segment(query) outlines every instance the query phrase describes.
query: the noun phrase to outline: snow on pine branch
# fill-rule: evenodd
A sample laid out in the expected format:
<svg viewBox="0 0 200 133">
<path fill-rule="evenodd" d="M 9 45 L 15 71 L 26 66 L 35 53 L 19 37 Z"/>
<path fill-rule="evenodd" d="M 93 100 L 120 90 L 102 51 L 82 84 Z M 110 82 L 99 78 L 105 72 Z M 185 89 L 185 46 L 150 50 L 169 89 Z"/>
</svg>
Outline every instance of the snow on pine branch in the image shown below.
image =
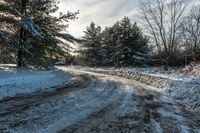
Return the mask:
<svg viewBox="0 0 200 133">
<path fill-rule="evenodd" d="M 38 25 L 37 25 L 33 22 L 34 21 L 30 19 L 26 17 L 26 16 L 16 9 L 12 7 L 13 8 L 10 8 L 11 13 L 17 17 L 21 17 L 22 18 L 21 21 L 21 25 L 23 29 L 24 30 L 28 32 L 34 37 L 41 37 L 41 31 Z"/>
<path fill-rule="evenodd" d="M 55 35 L 57 36 L 57 37 L 65 40 L 69 42 L 73 43 L 79 40 L 77 39 L 73 36 L 67 33 L 59 33 Z"/>
<path fill-rule="evenodd" d="M 10 34 L 4 31 L 0 31 L 0 41 L 1 43 L 14 44 L 17 46 L 19 44 L 20 44 L 18 39 L 16 38 L 11 37 Z"/>
<path fill-rule="evenodd" d="M 3 23 L 11 24 L 18 27 L 19 28 L 21 28 L 25 31 L 29 33 L 34 37 L 41 37 L 41 31 L 38 25 L 35 24 L 31 19 L 27 19 L 21 20 L 14 18 L 11 16 L 2 16 L 4 17 L 0 17 L 0 22 L 5 22 Z"/>
<path fill-rule="evenodd" d="M 10 13 L 11 13 L 16 16 L 19 17 L 24 17 L 24 15 L 16 9 L 12 7 L 10 9 Z"/>
<path fill-rule="evenodd" d="M 4 31 L 0 31 L 0 43 L 3 43 L 13 45 L 18 48 L 28 53 L 30 53 L 26 47 L 24 47 L 25 45 L 24 41 L 16 37 L 14 37 L 11 35 L 10 34 L 10 33 Z"/>
<path fill-rule="evenodd" d="M 41 31 L 38 25 L 36 25 L 33 21 L 29 19 L 30 20 L 25 19 L 27 20 L 23 20 L 21 21 L 21 25 L 23 29 L 23 30 L 27 31 L 34 37 L 41 37 Z"/>
<path fill-rule="evenodd" d="M 0 31 L 0 42 L 10 42 L 11 39 L 9 38 L 7 33 L 3 31 Z"/>
</svg>

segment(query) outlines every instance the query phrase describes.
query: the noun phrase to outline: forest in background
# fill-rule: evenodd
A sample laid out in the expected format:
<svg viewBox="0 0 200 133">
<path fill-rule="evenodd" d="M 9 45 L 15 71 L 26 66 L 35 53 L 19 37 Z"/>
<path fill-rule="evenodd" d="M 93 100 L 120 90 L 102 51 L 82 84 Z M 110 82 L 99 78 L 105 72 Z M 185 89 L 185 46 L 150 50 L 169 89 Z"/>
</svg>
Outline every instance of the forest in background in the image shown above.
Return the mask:
<svg viewBox="0 0 200 133">
<path fill-rule="evenodd" d="M 140 3 L 138 10 L 138 23 L 132 21 L 127 17 L 117 21 L 114 25 L 109 26 L 104 29 L 97 25 L 93 22 L 86 28 L 84 37 L 78 39 L 67 33 L 68 21 L 77 19 L 79 11 L 75 12 L 66 11 L 67 13 L 62 13 L 58 16 L 51 15 L 59 10 L 58 5 L 59 1 L 55 0 L 37 0 L 33 1 L 27 0 L 3 0 L 0 5 L 0 49 L 1 63 L 16 63 L 19 67 L 25 65 L 48 67 L 63 59 L 68 64 L 74 64 L 88 66 L 113 66 L 117 67 L 128 66 L 153 66 L 164 65 L 166 70 L 170 66 L 183 66 L 193 62 L 198 62 L 200 59 L 200 6 L 190 6 L 185 0 L 172 0 L 168 1 L 162 0 L 146 0 Z M 75 49 L 76 53 L 75 55 L 71 55 L 71 48 L 70 44 L 78 44 L 79 48 Z"/>
</svg>

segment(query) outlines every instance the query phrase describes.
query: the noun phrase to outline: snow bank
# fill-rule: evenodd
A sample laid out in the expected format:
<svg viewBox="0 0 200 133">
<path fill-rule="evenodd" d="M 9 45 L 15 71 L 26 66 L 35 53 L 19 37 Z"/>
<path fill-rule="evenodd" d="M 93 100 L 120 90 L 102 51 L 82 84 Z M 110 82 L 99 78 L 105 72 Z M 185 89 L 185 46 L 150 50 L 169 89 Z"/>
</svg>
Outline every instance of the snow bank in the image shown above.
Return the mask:
<svg viewBox="0 0 200 133">
<path fill-rule="evenodd" d="M 190 65 L 187 66 L 181 70 L 183 72 L 188 75 L 193 76 L 200 77 L 200 64 L 192 64 L 192 66 Z"/>
<path fill-rule="evenodd" d="M 178 71 L 172 70 L 169 71 L 165 71 L 160 68 L 122 68 L 118 69 L 110 68 L 100 68 L 80 67 L 75 67 L 82 70 L 92 71 L 114 75 L 115 75 L 126 78 L 131 79 L 153 86 L 157 88 L 164 94 L 170 96 L 179 102 L 187 109 L 191 111 L 196 111 L 200 112 L 200 78 L 190 77 L 180 73 Z"/>
<path fill-rule="evenodd" d="M 11 72 L 0 72 L 0 99 L 2 99 L 8 97 L 12 97 L 18 95 L 18 94 L 31 93 L 38 91 L 50 90 L 54 88 L 54 87 L 62 84 L 66 82 L 70 78 L 70 74 L 64 73 L 64 72 L 59 70 L 51 71 L 37 71 L 19 70 L 21 71 Z"/>
</svg>

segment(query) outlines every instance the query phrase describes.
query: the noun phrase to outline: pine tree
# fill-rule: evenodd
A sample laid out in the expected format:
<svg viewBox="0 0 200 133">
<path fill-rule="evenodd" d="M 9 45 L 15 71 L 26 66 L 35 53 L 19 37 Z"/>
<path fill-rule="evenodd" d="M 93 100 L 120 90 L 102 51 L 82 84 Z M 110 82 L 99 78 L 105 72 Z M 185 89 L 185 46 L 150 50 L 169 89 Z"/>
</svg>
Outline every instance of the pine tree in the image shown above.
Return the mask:
<svg viewBox="0 0 200 133">
<path fill-rule="evenodd" d="M 110 66 L 113 65 L 114 56 L 113 56 L 115 52 L 115 41 L 114 41 L 115 39 L 114 32 L 113 28 L 109 27 L 106 27 L 104 31 L 102 33 L 102 42 L 104 47 L 106 51 L 106 60 L 105 64 Z"/>
<path fill-rule="evenodd" d="M 29 34 L 34 38 L 41 37 L 40 31 L 39 29 L 30 18 L 27 17 L 26 12 L 27 0 L 16 1 L 14 0 L 12 1 L 8 0 L 3 1 L 5 2 L 1 2 L 0 6 L 1 12 L 1 16 L 0 18 L 1 22 L 0 39 L 1 43 L 5 46 L 12 44 L 17 49 L 18 61 L 18 65 L 21 66 L 22 58 L 23 51 L 27 51 L 27 48 L 25 47 L 26 39 L 25 39 L 27 34 Z"/>
<path fill-rule="evenodd" d="M 109 54 L 110 62 L 112 62 L 113 65 L 118 66 L 126 66 L 135 64 L 137 62 L 138 58 L 134 58 L 137 54 L 139 57 L 138 52 L 141 56 L 141 54 L 146 52 L 148 47 L 147 46 L 148 42 L 148 38 L 144 36 L 141 30 L 137 25 L 135 22 L 133 25 L 128 17 L 124 17 L 121 21 L 116 22 L 112 27 L 107 27 L 103 32 L 104 43 L 106 44 L 106 48 Z"/>
<path fill-rule="evenodd" d="M 34 62 L 35 63 L 40 64 L 51 59 L 56 59 L 56 57 L 63 56 L 65 51 L 63 50 L 68 49 L 69 44 L 65 42 L 72 42 L 77 39 L 72 36 L 66 33 L 62 33 L 64 32 L 68 26 L 67 21 L 76 19 L 77 12 L 73 13 L 68 11 L 68 14 L 62 14 L 61 12 L 59 17 L 53 16 L 52 14 L 58 11 L 58 0 L 33 0 L 35 1 L 29 0 L 5 0 L 0 3 L 1 16 L 0 18 L 1 22 L 0 31 L 0 42 L 4 47 L 8 47 L 11 43 L 13 47 L 12 52 L 16 54 L 18 58 L 18 66 L 21 66 L 22 59 L 26 59 L 30 63 Z"/>
<path fill-rule="evenodd" d="M 104 60 L 106 59 L 102 57 L 105 56 L 105 52 L 101 45 L 101 39 L 102 41 L 101 32 L 101 28 L 100 26 L 96 26 L 94 22 L 92 22 L 89 27 L 88 26 L 85 32 L 84 30 L 85 36 L 82 38 L 86 41 L 83 44 L 83 50 L 82 52 L 84 53 L 86 61 L 88 65 L 97 66 L 101 65 L 103 61 Z"/>
<path fill-rule="evenodd" d="M 135 60 L 134 61 L 133 55 L 137 54 L 139 52 L 141 53 L 146 52 L 147 44 L 148 40 L 147 37 L 143 36 L 143 34 L 140 29 L 135 22 L 133 25 L 128 17 L 124 17 L 120 23 L 121 31 L 120 41 L 123 46 L 123 57 L 121 59 L 124 65 L 129 65 L 133 64 Z"/>
<path fill-rule="evenodd" d="M 118 66 L 119 64 L 120 58 L 122 54 L 123 50 L 122 45 L 120 41 L 120 34 L 121 30 L 120 26 L 120 22 L 116 22 L 112 27 L 108 27 L 103 31 L 102 35 L 104 39 L 103 43 L 106 45 L 106 49 L 108 54 L 107 57 L 108 58 L 110 63 L 108 64 Z"/>
</svg>

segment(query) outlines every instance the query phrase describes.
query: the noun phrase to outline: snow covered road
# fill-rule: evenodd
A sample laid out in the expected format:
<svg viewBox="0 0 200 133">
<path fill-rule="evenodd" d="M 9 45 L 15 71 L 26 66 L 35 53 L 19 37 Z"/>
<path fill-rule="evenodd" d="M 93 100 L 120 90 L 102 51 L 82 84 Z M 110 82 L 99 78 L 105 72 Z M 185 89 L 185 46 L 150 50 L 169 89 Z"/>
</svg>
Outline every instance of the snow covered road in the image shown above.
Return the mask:
<svg viewBox="0 0 200 133">
<path fill-rule="evenodd" d="M 0 133 L 59 133 L 76 132 L 80 133 L 97 132 L 104 132 L 108 133 L 112 132 L 155 133 L 168 133 L 172 132 L 177 133 L 198 133 L 200 128 L 199 120 L 194 116 L 196 115 L 189 112 L 185 112 L 180 105 L 176 104 L 173 100 L 160 94 L 160 92 L 144 84 L 131 80 L 109 75 L 77 70 L 67 67 L 62 69 L 73 74 L 71 79 L 65 84 L 59 86 L 55 89 L 51 91 L 44 91 L 36 92 L 6 99 L 0 101 Z"/>
</svg>

